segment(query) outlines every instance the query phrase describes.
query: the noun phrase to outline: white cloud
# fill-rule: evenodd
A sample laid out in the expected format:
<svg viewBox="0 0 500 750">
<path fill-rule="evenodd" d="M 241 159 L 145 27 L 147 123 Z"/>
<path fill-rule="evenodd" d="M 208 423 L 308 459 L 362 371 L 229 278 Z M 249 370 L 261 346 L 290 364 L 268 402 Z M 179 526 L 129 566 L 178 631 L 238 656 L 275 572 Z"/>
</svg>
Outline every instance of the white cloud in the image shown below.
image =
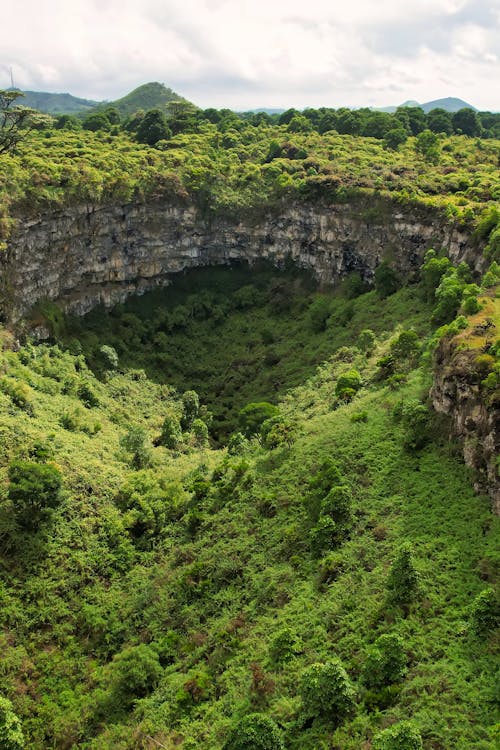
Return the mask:
<svg viewBox="0 0 500 750">
<path fill-rule="evenodd" d="M 158 79 L 203 106 L 230 106 L 238 109 L 258 106 L 383 105 L 409 98 L 426 100 L 448 95 L 459 95 L 477 106 L 499 109 L 498 92 L 500 45 L 500 0 L 419 0 L 418 4 L 393 0 L 352 0 L 346 3 L 333 0 L 193 0 L 86 0 L 20 0 L 6 10 L 0 34 L 0 66 L 6 71 L 0 85 L 9 85 L 8 68 L 12 65 L 16 84 L 24 88 L 63 90 L 91 98 L 117 98 L 142 82 Z"/>
</svg>

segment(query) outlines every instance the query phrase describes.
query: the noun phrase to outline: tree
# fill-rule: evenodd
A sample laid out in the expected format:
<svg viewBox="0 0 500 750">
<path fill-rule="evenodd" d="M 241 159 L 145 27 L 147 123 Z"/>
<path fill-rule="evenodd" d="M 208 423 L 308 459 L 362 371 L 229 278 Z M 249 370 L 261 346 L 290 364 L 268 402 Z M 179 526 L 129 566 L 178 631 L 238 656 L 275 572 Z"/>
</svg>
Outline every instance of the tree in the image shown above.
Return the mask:
<svg viewBox="0 0 500 750">
<path fill-rule="evenodd" d="M 339 659 L 333 659 L 329 662 L 313 664 L 302 673 L 300 683 L 300 692 L 302 700 L 304 714 L 310 718 L 319 718 L 337 726 L 354 712 L 355 702 L 355 691 L 343 666 Z"/>
<path fill-rule="evenodd" d="M 239 422 L 243 432 L 248 437 L 257 434 L 265 421 L 274 417 L 279 413 L 277 407 L 267 402 L 252 402 L 239 411 Z"/>
<path fill-rule="evenodd" d="M 374 645 L 368 649 L 365 663 L 364 663 L 362 676 L 364 684 L 369 687 L 379 688 L 393 684 L 402 680 L 406 672 L 407 659 L 404 649 L 404 644 L 402 638 L 396 634 L 384 634 L 377 639 Z"/>
<path fill-rule="evenodd" d="M 385 135 L 383 141 L 384 148 L 391 150 L 397 150 L 399 146 L 406 142 L 408 135 L 407 131 L 402 127 L 396 127 L 388 131 Z"/>
<path fill-rule="evenodd" d="M 84 120 L 83 123 L 83 128 L 90 131 L 95 132 L 102 130 L 107 131 L 111 129 L 111 123 L 107 116 L 106 112 L 97 112 L 89 114 Z"/>
<path fill-rule="evenodd" d="M 403 545 L 398 552 L 397 556 L 391 567 L 387 581 L 388 599 L 390 603 L 402 605 L 407 605 L 411 603 L 416 596 L 419 588 L 419 574 L 415 567 L 411 547 L 408 545 Z"/>
<path fill-rule="evenodd" d="M 35 125 L 37 118 L 35 110 L 25 107 L 20 106 L 16 103 L 18 99 L 25 95 L 22 92 L 10 90 L 0 90 L 0 154 L 14 150 L 17 144 Z"/>
<path fill-rule="evenodd" d="M 169 449 L 173 450 L 177 449 L 182 440 L 182 431 L 178 419 L 171 415 L 167 415 L 164 419 L 160 436 L 157 442 Z"/>
<path fill-rule="evenodd" d="M 439 160 L 440 151 L 439 148 L 439 136 L 435 133 L 428 129 L 426 129 L 418 135 L 415 141 L 415 151 L 427 161 L 431 163 L 436 164 Z"/>
<path fill-rule="evenodd" d="M 424 750 L 420 733 L 415 725 L 409 721 L 405 721 L 394 725 L 383 731 L 376 736 L 373 743 L 373 750 Z"/>
<path fill-rule="evenodd" d="M 398 275 L 386 261 L 381 262 L 375 270 L 374 281 L 375 288 L 380 298 L 384 299 L 393 294 L 399 289 L 400 283 Z"/>
<path fill-rule="evenodd" d="M 25 746 L 20 720 L 14 712 L 11 702 L 0 695 L 0 750 L 22 750 Z"/>
<path fill-rule="evenodd" d="M 475 111 L 469 108 L 462 108 L 453 114 L 452 119 L 453 128 L 456 133 L 472 136 L 479 136 L 481 132 L 481 123 L 477 114 Z"/>
<path fill-rule="evenodd" d="M 246 716 L 235 726 L 223 747 L 223 750 L 284 750 L 284 745 L 281 731 L 275 722 L 269 717 L 265 715 L 257 713 L 253 713 Z"/>
<path fill-rule="evenodd" d="M 20 460 L 11 463 L 8 473 L 10 482 L 8 490 L 8 497 L 12 501 L 16 518 L 20 526 L 30 530 L 35 528 L 42 519 L 50 516 L 52 510 L 59 506 L 61 499 L 60 492 L 62 484 L 62 477 L 60 471 L 54 465 Z"/>
<path fill-rule="evenodd" d="M 131 461 L 132 468 L 141 469 L 149 465 L 151 459 L 149 450 L 146 445 L 146 440 L 147 434 L 145 429 L 140 426 L 131 426 L 125 435 L 120 438 L 120 445 L 128 452 L 132 454 Z"/>
<path fill-rule="evenodd" d="M 153 109 L 148 111 L 138 125 L 136 132 L 137 141 L 153 146 L 160 140 L 171 138 L 172 133 L 167 123 L 165 113 L 158 109 Z"/>
<path fill-rule="evenodd" d="M 188 390 L 182 394 L 183 414 L 181 421 L 181 426 L 183 430 L 187 430 L 191 428 L 193 422 L 198 416 L 200 406 L 198 394 L 193 390 Z"/>
<path fill-rule="evenodd" d="M 474 600 L 471 606 L 470 613 L 470 628 L 472 633 L 477 636 L 486 636 L 497 628 L 500 624 L 500 604 L 498 598 L 493 589 L 484 589 Z"/>
<path fill-rule="evenodd" d="M 444 133 L 449 136 L 453 132 L 453 128 L 451 114 L 441 108 L 435 108 L 428 113 L 427 120 L 428 128 L 434 133 Z"/>
</svg>

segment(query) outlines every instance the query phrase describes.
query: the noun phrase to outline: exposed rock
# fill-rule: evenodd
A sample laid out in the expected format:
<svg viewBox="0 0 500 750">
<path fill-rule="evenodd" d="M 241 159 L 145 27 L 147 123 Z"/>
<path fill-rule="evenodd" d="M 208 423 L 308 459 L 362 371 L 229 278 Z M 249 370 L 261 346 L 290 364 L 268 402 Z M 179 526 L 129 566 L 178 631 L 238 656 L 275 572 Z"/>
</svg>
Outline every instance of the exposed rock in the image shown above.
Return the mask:
<svg viewBox="0 0 500 750">
<path fill-rule="evenodd" d="M 497 461 L 500 454 L 500 393 L 488 391 L 481 385 L 481 377 L 475 365 L 476 351 L 458 349 L 455 339 L 444 338 L 437 349 L 434 370 L 434 383 L 430 393 L 435 410 L 450 416 L 451 438 L 459 438 L 462 442 L 465 463 L 475 471 L 475 490 L 488 492 L 491 498 L 494 512 L 500 515 L 500 480 Z"/>
<path fill-rule="evenodd" d="M 110 306 L 130 296 L 169 282 L 170 275 L 191 267 L 227 263 L 233 260 L 255 261 L 264 257 L 279 266 L 288 256 L 303 267 L 311 269 L 320 282 L 328 284 L 353 271 L 359 271 L 368 281 L 381 260 L 387 258 L 396 269 L 407 275 L 417 268 L 425 251 L 431 246 L 444 247 L 453 260 L 475 259 L 466 235 L 436 213 L 414 209 L 403 212 L 400 206 L 387 203 L 377 221 L 372 207 L 366 200 L 350 205 L 289 205 L 251 220 L 205 219 L 193 205 L 168 205 L 163 202 L 139 204 L 70 207 L 29 218 L 20 216 L 0 262 L 0 279 L 5 294 L 1 312 L 5 320 L 15 321 L 26 315 L 39 299 L 55 300 L 65 309 L 82 314 L 99 304 Z"/>
</svg>

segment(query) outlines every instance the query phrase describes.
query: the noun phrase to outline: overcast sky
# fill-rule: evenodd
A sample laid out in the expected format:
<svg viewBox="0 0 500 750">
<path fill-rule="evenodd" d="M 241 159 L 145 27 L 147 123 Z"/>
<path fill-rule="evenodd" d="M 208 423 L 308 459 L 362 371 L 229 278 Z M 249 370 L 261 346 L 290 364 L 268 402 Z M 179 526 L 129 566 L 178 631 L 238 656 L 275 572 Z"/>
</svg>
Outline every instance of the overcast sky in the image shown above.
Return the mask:
<svg viewBox="0 0 500 750">
<path fill-rule="evenodd" d="M 415 99 L 421 102 L 447 96 L 457 96 L 482 109 L 500 110 L 500 0 L 305 0 L 18 0 L 4 4 L 0 34 L 0 88 L 10 86 L 10 66 L 16 86 L 26 89 L 65 92 L 91 99 L 116 99 L 145 81 L 160 81 L 202 107 L 214 106 L 247 109 L 258 107 L 353 106 L 382 106 Z"/>
</svg>

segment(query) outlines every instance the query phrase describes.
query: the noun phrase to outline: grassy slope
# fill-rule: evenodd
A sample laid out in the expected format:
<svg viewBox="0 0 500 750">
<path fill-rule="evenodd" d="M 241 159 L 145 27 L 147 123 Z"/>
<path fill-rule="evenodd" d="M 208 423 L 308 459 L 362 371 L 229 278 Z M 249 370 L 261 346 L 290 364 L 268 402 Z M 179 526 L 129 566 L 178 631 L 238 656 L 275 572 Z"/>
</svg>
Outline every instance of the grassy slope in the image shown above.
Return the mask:
<svg viewBox="0 0 500 750">
<path fill-rule="evenodd" d="M 153 380 L 173 384 L 178 390 L 195 389 L 214 414 L 213 434 L 223 438 L 236 427 L 238 410 L 251 401 L 264 400 L 275 402 L 291 387 L 302 383 L 333 350 L 352 343 L 362 329 L 371 328 L 378 334 L 391 329 L 394 320 L 402 319 L 422 335 L 428 331 L 429 308 L 423 304 L 415 287 L 408 287 L 386 300 L 382 300 L 373 292 L 351 300 L 343 292 L 325 289 L 321 294 L 315 289 L 312 279 L 305 273 L 291 272 L 279 274 L 271 267 L 263 265 L 250 271 L 245 267 L 198 269 L 175 279 L 172 287 L 146 294 L 114 309 L 110 315 L 97 308 L 82 320 L 74 319 L 69 324 L 66 339 L 70 344 L 72 336 L 79 340 L 89 361 L 99 372 L 99 349 L 104 344 L 115 346 L 124 367 L 144 367 Z M 325 330 L 317 331 L 311 323 L 311 307 L 319 300 L 328 300 L 329 316 Z M 171 326 L 168 321 L 180 307 L 190 312 L 181 324 Z M 198 315 L 196 311 L 201 299 L 206 299 L 211 312 Z M 250 302 L 242 309 L 239 302 L 243 291 L 249 291 L 251 286 Z M 279 289 L 284 291 L 284 301 L 278 302 Z M 213 312 L 231 310 L 221 318 Z M 210 291 L 209 297 L 202 297 L 207 287 Z"/>
<path fill-rule="evenodd" d="M 25 454 L 36 438 L 51 442 L 65 477 L 67 497 L 52 527 L 31 538 L 15 532 L 4 485 L 0 506 L 2 657 L 0 690 L 11 697 L 34 750 L 50 747 L 95 750 L 167 747 L 219 750 L 234 718 L 254 709 L 268 713 L 284 726 L 289 750 L 360 750 L 383 725 L 413 716 L 421 730 L 426 750 L 494 749 L 493 640 L 475 640 L 467 631 L 468 608 L 474 596 L 494 581 L 499 521 L 491 516 L 487 499 L 473 494 L 469 474 L 450 445 L 439 437 L 417 454 L 402 448 L 402 426 L 391 416 L 395 403 L 420 397 L 427 389 L 426 375 L 416 369 L 396 392 L 373 380 L 376 359 L 388 346 L 384 336 L 370 360 L 355 351 L 326 362 L 312 379 L 285 397 L 280 410 L 297 424 L 298 436 L 292 447 L 266 451 L 254 444 L 245 455 L 228 459 L 220 452 L 191 450 L 178 456 L 154 447 L 153 470 L 131 473 L 118 442 L 131 418 L 146 427 L 151 441 L 157 434 L 162 415 L 177 407 L 174 395 L 149 381 L 119 374 L 106 383 L 96 382 L 72 357 L 36 348 L 27 354 L 3 353 L 2 371 L 27 383 L 35 415 L 30 417 L 1 395 L 3 477 L 10 457 Z M 307 508 L 311 479 L 324 459 L 333 457 L 354 495 L 355 520 L 350 539 L 327 561 L 310 558 Z M 304 666 L 339 655 L 358 689 L 358 716 L 334 732 L 327 724 L 301 728 L 297 685 Z M 359 679 L 366 647 L 385 631 L 403 635 L 410 668 L 394 705 L 382 711 L 367 712 Z M 155 690 L 133 706 L 133 695 L 120 695 L 118 654 L 139 643 L 152 644 L 161 657 L 162 669 Z M 160 494 L 167 516 L 153 535 L 139 540 L 132 534 L 131 517 L 114 503 L 119 487 L 132 481 L 131 474 Z M 411 541 L 422 578 L 422 594 L 406 615 L 385 605 L 385 580 L 401 541 Z M 336 378 L 354 364 L 363 374 L 364 386 L 351 404 L 334 408 Z M 287 624 L 301 641 L 294 658 L 281 667 L 268 654 L 274 637 Z M 103 429 L 93 436 L 60 428 L 61 413 L 79 408 L 90 428 L 98 419 Z M 90 383 L 102 403 L 91 411 L 82 407 L 65 380 L 82 378 Z M 386 330 L 403 321 L 408 289 L 388 300 Z M 210 481 L 205 496 L 192 496 L 186 478 L 191 470 Z M 368 422 L 351 422 L 352 415 L 366 410 Z M 364 298 L 368 316 L 372 297 Z M 418 307 L 410 320 L 419 321 Z"/>
</svg>

